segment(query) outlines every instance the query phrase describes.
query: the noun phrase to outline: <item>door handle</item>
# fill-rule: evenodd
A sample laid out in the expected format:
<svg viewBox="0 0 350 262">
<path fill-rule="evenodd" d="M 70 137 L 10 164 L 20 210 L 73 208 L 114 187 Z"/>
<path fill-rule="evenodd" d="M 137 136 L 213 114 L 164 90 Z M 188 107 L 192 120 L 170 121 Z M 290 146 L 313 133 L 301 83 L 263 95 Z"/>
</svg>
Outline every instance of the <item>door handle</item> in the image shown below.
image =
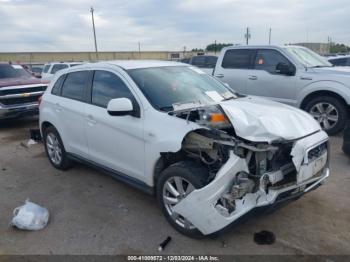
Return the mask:
<svg viewBox="0 0 350 262">
<path fill-rule="evenodd" d="M 61 112 L 62 110 L 62 109 L 59 103 L 55 103 L 55 109 L 57 112 Z"/>
<path fill-rule="evenodd" d="M 93 125 L 97 123 L 96 119 L 95 121 L 93 117 L 93 116 L 89 114 L 90 115 L 87 115 L 86 119 L 89 124 Z"/>
<path fill-rule="evenodd" d="M 218 78 L 223 78 L 224 76 L 224 74 L 218 74 L 216 75 L 214 76 Z"/>
<path fill-rule="evenodd" d="M 257 80 L 258 79 L 257 76 L 254 76 L 252 75 L 248 77 L 250 80 Z"/>
</svg>

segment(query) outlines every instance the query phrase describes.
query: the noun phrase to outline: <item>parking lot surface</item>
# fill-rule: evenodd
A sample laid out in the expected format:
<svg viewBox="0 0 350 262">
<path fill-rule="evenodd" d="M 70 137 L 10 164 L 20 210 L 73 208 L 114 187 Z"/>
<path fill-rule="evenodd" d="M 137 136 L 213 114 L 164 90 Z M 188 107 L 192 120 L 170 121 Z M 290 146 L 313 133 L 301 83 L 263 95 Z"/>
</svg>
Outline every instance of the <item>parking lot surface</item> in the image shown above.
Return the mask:
<svg viewBox="0 0 350 262">
<path fill-rule="evenodd" d="M 78 164 L 71 169 L 65 172 L 54 169 L 48 161 L 42 144 L 27 146 L 29 138 L 29 128 L 37 127 L 38 118 L 30 118 L 0 123 L 0 255 L 9 254 L 105 254 L 109 255 L 122 254 L 157 254 L 158 245 L 169 235 L 173 238 L 162 254 L 217 254 L 324 254 L 329 255 L 350 254 L 350 159 L 341 152 L 341 137 L 331 137 L 331 176 L 323 186 L 298 200 L 270 214 L 253 217 L 243 222 L 217 238 L 191 239 L 176 232 L 166 221 L 157 205 L 155 198 L 141 192 L 91 168 Z M 28 199 L 45 207 L 50 211 L 50 221 L 45 229 L 35 232 L 22 231 L 9 227 L 13 209 L 23 204 Z M 254 233 L 267 229 L 275 234 L 276 242 L 271 245 L 257 245 L 253 239 Z"/>
</svg>

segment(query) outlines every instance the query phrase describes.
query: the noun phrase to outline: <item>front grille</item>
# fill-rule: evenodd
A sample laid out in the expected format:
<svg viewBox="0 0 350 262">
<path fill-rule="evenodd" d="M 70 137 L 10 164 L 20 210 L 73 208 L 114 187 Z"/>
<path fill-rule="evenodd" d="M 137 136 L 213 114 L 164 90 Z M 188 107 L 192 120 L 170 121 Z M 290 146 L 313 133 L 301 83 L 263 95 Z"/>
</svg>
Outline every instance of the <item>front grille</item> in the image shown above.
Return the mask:
<svg viewBox="0 0 350 262">
<path fill-rule="evenodd" d="M 4 105 L 14 105 L 28 103 L 37 102 L 40 96 L 41 95 L 35 95 L 37 96 L 21 97 L 5 99 L 0 99 L 0 103 Z"/>
<path fill-rule="evenodd" d="M 23 88 L 19 88 L 3 90 L 0 89 L 0 96 L 9 95 L 18 94 L 27 93 L 36 92 L 45 91 L 47 87 L 48 86 L 37 86 L 33 87 Z"/>
<path fill-rule="evenodd" d="M 327 152 L 327 142 L 325 142 L 315 147 L 308 151 L 307 157 L 309 162 L 313 161 L 313 160 L 318 158 L 323 155 L 326 150 Z"/>
</svg>

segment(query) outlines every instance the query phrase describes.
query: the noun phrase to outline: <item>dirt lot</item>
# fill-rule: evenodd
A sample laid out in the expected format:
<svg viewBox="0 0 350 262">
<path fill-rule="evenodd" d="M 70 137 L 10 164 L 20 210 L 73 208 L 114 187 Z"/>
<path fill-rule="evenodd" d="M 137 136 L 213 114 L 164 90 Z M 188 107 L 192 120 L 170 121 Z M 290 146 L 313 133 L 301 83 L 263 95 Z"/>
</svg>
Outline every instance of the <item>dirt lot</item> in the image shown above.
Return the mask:
<svg viewBox="0 0 350 262">
<path fill-rule="evenodd" d="M 66 172 L 58 171 L 51 166 L 45 155 L 42 143 L 25 148 L 29 134 L 28 129 L 37 125 L 37 118 L 19 120 L 0 123 L 0 254 L 157 254 L 157 246 L 169 235 L 173 238 L 163 254 L 350 254 L 350 159 L 341 152 L 341 137 L 331 137 L 332 154 L 331 159 L 331 176 L 325 185 L 283 208 L 264 216 L 253 217 L 216 239 L 193 240 L 179 234 L 167 223 L 157 206 L 155 199 L 107 176 L 85 166 L 78 165 Z M 36 232 L 23 232 L 9 227 L 13 209 L 23 203 L 27 198 L 48 208 L 51 216 L 49 224 L 44 230 Z M 273 245 L 261 246 L 254 243 L 253 238 L 254 233 L 263 230 L 273 231 L 276 236 L 276 241 Z"/>
</svg>

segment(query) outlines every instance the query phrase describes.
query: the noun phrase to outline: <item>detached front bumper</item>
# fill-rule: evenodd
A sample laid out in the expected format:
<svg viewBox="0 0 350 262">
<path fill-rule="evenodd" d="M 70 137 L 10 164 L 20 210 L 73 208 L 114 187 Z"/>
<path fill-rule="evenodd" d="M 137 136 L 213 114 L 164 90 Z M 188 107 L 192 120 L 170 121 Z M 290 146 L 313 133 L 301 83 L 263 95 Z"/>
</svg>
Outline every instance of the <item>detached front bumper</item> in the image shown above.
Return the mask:
<svg viewBox="0 0 350 262">
<path fill-rule="evenodd" d="M 187 219 L 199 230 L 205 235 L 207 235 L 218 231 L 229 225 L 244 215 L 258 208 L 276 205 L 289 200 L 297 198 L 304 194 L 309 192 L 321 185 L 329 175 L 328 160 L 328 152 L 310 162 L 305 163 L 301 162 L 297 169 L 297 181 L 286 184 L 281 186 L 269 187 L 266 191 L 261 188 L 253 193 L 248 193 L 241 198 L 235 200 L 235 210 L 230 213 L 225 212 L 218 204 L 218 201 L 229 189 L 235 176 L 240 172 L 249 172 L 246 160 L 237 156 L 232 151 L 229 159 L 219 171 L 213 181 L 204 187 L 193 191 L 183 200 L 174 206 L 174 211 Z M 294 146 L 297 150 L 294 153 L 302 159 L 310 153 L 310 148 L 313 148 L 328 138 L 324 132 L 320 133 L 298 141 Z"/>
</svg>

